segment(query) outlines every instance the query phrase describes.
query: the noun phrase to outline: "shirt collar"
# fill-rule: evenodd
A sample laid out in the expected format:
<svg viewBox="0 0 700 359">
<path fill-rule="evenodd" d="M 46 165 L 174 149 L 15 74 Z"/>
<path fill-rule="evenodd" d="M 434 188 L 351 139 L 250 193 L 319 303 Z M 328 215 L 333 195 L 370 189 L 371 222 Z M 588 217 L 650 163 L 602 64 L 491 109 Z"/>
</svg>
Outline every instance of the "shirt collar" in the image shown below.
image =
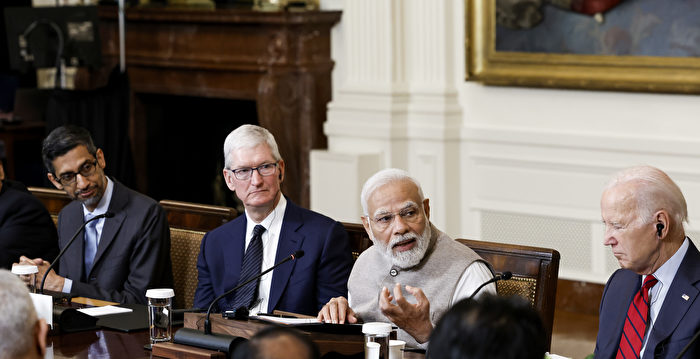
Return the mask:
<svg viewBox="0 0 700 359">
<path fill-rule="evenodd" d="M 107 184 L 104 193 L 95 210 L 91 212 L 83 205 L 83 209 L 84 217 L 87 217 L 88 214 L 93 214 L 91 215 L 96 216 L 107 212 L 108 209 L 111 202 L 111 198 L 113 193 L 114 184 L 109 177 L 105 176 L 107 180 Z"/>
<path fill-rule="evenodd" d="M 278 203 L 271 213 L 262 221 L 258 223 L 267 229 L 270 229 L 275 219 L 279 217 L 281 219 L 285 211 L 287 202 L 284 195 L 280 195 L 280 199 Z M 248 214 L 246 209 L 246 218 L 249 225 L 247 226 L 251 232 L 256 223 L 254 222 Z"/>
<path fill-rule="evenodd" d="M 660 267 L 653 274 L 656 279 L 661 282 L 665 287 L 670 286 L 683 259 L 686 253 L 689 246 L 689 238 L 686 236 L 682 244 L 672 257 L 671 257 Z M 646 276 L 645 274 L 642 279 L 642 284 Z"/>
</svg>

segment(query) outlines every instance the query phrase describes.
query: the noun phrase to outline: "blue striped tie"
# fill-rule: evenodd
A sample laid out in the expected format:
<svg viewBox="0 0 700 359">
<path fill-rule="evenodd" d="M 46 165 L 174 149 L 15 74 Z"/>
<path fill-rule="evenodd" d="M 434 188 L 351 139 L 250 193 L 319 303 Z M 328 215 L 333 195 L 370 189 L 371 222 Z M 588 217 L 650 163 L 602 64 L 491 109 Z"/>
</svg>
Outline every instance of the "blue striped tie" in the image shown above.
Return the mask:
<svg viewBox="0 0 700 359">
<path fill-rule="evenodd" d="M 95 220 L 87 224 L 85 228 L 84 237 L 85 243 L 84 248 L 84 252 L 85 278 L 89 278 L 89 274 L 93 265 L 94 259 L 97 251 L 98 241 L 98 235 L 96 227 L 98 220 Z M 85 221 L 88 221 L 96 215 L 90 213 L 85 216 Z"/>
<path fill-rule="evenodd" d="M 238 283 L 242 283 L 247 280 L 261 273 L 263 252 L 262 241 L 262 234 L 266 229 L 261 224 L 254 227 L 252 238 L 244 255 L 241 271 Z M 259 278 L 242 287 L 235 292 L 234 305 L 231 309 L 237 309 L 241 307 L 249 308 L 257 296 L 260 279 Z"/>
</svg>

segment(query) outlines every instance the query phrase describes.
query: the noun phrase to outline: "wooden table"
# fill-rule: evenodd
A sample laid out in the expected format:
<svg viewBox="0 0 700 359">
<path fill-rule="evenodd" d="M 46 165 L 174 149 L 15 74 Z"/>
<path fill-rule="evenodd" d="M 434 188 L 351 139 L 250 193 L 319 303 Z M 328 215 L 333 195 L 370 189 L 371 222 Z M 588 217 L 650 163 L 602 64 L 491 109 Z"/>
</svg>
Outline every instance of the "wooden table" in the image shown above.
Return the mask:
<svg viewBox="0 0 700 359">
<path fill-rule="evenodd" d="M 53 358 L 57 359 L 68 358 L 125 358 L 134 359 L 151 358 L 151 352 L 144 349 L 144 345 L 149 344 L 149 335 L 147 330 L 130 333 L 119 332 L 105 329 L 101 330 L 87 331 L 49 336 L 47 344 L 52 346 L 53 354 Z"/>
<path fill-rule="evenodd" d="M 71 333 L 63 333 L 58 329 L 53 329 L 47 339 L 47 349 L 53 351 L 53 358 L 57 359 L 66 358 L 127 358 L 132 359 L 151 358 L 151 351 L 144 349 L 145 345 L 150 343 L 149 332 L 145 329 L 128 333 L 109 329 L 90 330 Z M 74 308 L 82 308 L 95 306 L 118 305 L 117 303 L 81 297 L 73 297 L 70 302 L 55 302 L 55 305 Z"/>
<path fill-rule="evenodd" d="M 48 337 L 47 344 L 53 352 L 53 358 L 127 358 L 131 359 L 154 358 L 151 352 L 143 347 L 150 343 L 148 330 L 143 330 L 127 333 L 106 329 L 84 331 L 75 333 L 55 333 Z M 363 352 L 364 338 L 362 334 L 335 334 L 312 332 L 304 332 L 316 343 L 322 355 L 332 351 L 346 355 L 356 354 Z M 272 324 L 255 320 L 231 320 L 222 318 L 220 314 L 213 314 L 211 318 L 213 332 L 227 334 L 246 338 L 250 338 L 260 330 Z M 203 313 L 185 313 L 184 327 L 202 330 Z M 65 305 L 73 307 L 99 306 L 113 303 L 81 298 L 73 298 L 72 303 Z M 407 352 L 403 355 L 405 359 L 417 359 L 424 358 L 423 354 Z M 173 336 L 177 331 L 181 328 L 173 328 Z"/>
<path fill-rule="evenodd" d="M 361 334 L 334 334 L 315 332 L 303 332 L 317 345 L 322 356 L 327 353 L 332 352 L 336 352 L 345 355 L 350 355 L 361 353 L 364 349 L 364 336 Z M 223 318 L 220 314 L 211 315 L 212 332 L 225 334 L 247 338 L 249 338 L 262 329 L 272 324 L 267 323 L 255 320 L 232 320 Z M 202 330 L 204 313 L 185 313 L 184 327 L 189 328 Z M 425 357 L 423 353 L 404 352 L 404 359 L 419 359 Z"/>
<path fill-rule="evenodd" d="M 58 335 L 49 336 L 47 344 L 51 346 L 50 350 L 53 350 L 53 358 L 58 359 L 79 358 L 126 358 L 133 359 L 154 358 L 148 350 L 144 349 L 144 345 L 149 344 L 149 338 L 148 331 L 144 330 L 131 333 L 126 333 L 105 329 L 72 333 L 66 333 Z M 425 355 L 417 353 L 407 352 L 404 355 L 404 359 L 422 359 Z"/>
</svg>

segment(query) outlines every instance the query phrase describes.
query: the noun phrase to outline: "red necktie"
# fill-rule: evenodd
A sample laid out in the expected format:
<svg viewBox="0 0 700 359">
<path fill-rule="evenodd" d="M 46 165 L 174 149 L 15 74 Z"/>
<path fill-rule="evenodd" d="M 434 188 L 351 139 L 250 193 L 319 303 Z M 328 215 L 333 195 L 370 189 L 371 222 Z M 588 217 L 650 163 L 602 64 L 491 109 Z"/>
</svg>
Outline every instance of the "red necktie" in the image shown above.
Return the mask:
<svg viewBox="0 0 700 359">
<path fill-rule="evenodd" d="M 642 346 L 649 315 L 649 289 L 655 285 L 658 281 L 653 275 L 648 275 L 645 279 L 643 286 L 636 294 L 628 310 L 620 343 L 616 359 L 626 359 L 639 358 Z"/>
</svg>

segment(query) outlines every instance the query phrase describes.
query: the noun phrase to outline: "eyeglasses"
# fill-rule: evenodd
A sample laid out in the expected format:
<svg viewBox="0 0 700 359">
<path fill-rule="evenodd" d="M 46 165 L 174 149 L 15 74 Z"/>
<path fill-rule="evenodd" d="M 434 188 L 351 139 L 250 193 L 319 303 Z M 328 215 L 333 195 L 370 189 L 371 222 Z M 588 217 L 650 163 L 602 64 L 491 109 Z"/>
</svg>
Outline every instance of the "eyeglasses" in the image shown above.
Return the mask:
<svg viewBox="0 0 700 359">
<path fill-rule="evenodd" d="M 83 164 L 79 169 L 78 173 L 71 172 L 64 173 L 57 177 L 57 181 L 64 186 L 68 186 L 73 184 L 76 182 L 77 176 L 79 173 L 83 177 L 87 177 L 92 176 L 95 172 L 97 160 L 88 161 Z"/>
<path fill-rule="evenodd" d="M 250 179 L 254 170 L 256 170 L 262 176 L 269 176 L 275 173 L 278 162 L 268 163 L 262 164 L 256 167 L 250 168 L 244 168 L 232 169 L 234 170 L 229 169 L 234 175 L 236 179 L 241 180 L 246 180 Z"/>
<path fill-rule="evenodd" d="M 394 221 L 394 220 L 397 215 L 401 217 L 404 222 L 411 223 L 417 223 L 421 218 L 421 214 L 419 206 L 409 206 L 396 213 L 386 213 L 379 216 L 375 218 L 370 218 L 372 222 L 374 222 L 378 230 L 383 231 L 387 229 Z"/>
</svg>

